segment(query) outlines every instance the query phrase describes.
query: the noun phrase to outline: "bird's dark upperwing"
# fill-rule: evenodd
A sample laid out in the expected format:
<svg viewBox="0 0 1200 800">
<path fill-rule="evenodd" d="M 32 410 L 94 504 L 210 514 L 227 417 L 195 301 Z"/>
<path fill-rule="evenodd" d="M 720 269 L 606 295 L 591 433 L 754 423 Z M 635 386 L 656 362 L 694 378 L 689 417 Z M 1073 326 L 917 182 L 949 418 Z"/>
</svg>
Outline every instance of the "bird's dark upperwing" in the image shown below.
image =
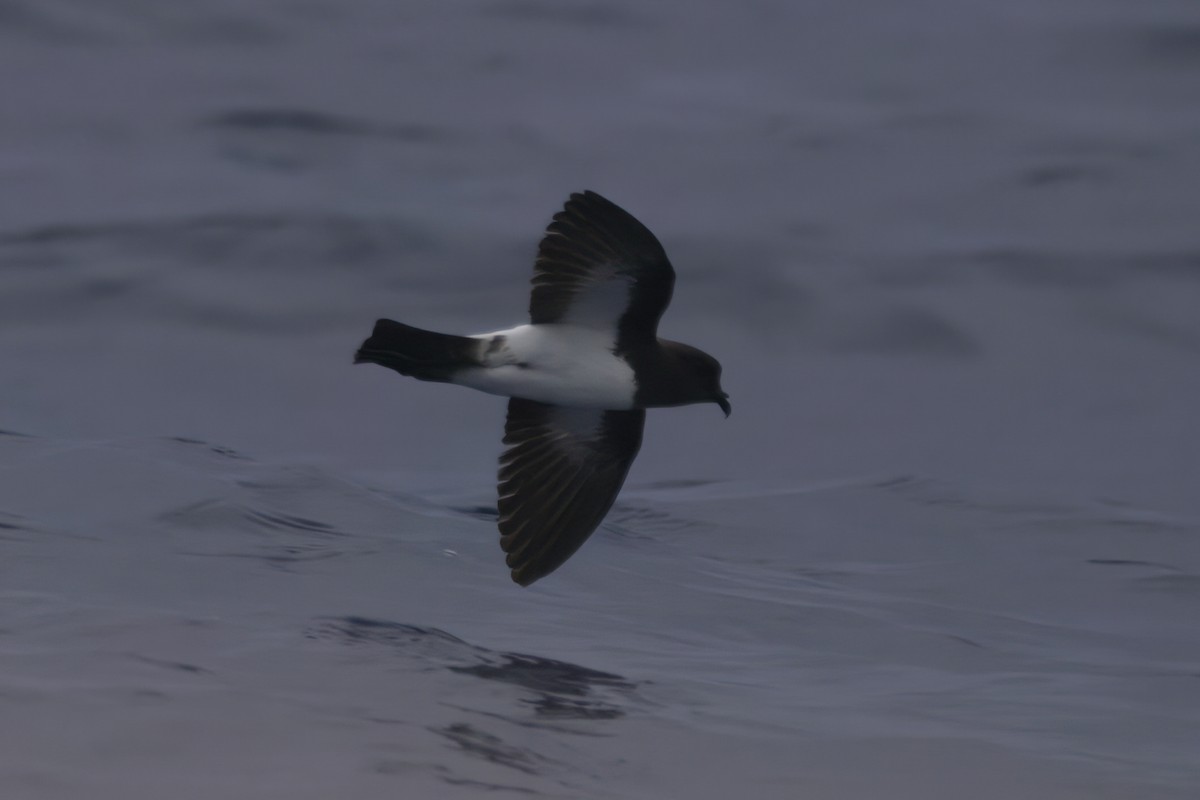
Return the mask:
<svg viewBox="0 0 1200 800">
<path fill-rule="evenodd" d="M 500 458 L 499 483 L 499 531 L 513 580 L 525 586 L 548 574 L 565 562 L 596 529 L 614 502 L 641 443 L 645 410 L 610 410 L 556 406 L 518 398 L 510 398 L 504 440 L 508 447 Z"/>
<path fill-rule="evenodd" d="M 641 222 L 619 207 L 592 191 L 572 194 L 562 210 L 554 216 L 540 244 L 534 270 L 530 311 L 531 323 L 565 323 L 613 331 L 617 351 L 622 351 L 624 343 L 655 340 L 657 323 L 671 299 L 675 274 L 660 242 Z"/>
</svg>

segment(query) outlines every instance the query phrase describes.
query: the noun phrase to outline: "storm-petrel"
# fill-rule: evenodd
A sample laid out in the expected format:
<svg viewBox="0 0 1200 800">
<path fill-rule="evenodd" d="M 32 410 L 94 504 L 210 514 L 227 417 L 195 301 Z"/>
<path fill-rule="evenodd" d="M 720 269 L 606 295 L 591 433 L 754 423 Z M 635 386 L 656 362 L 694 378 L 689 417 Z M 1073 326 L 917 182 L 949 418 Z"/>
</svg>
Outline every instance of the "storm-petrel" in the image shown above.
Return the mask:
<svg viewBox="0 0 1200 800">
<path fill-rule="evenodd" d="M 381 318 L 355 355 L 355 363 L 375 363 L 422 380 L 452 383 L 510 397 L 499 474 L 498 528 L 513 580 L 525 587 L 561 566 L 596 529 L 614 502 L 640 445 L 646 408 L 714 402 L 729 416 L 730 403 L 720 384 L 721 365 L 696 347 L 657 338 L 657 325 L 673 292 L 674 271 L 659 240 L 632 215 L 594 192 L 574 193 L 548 226 L 535 261 L 529 325 L 471 336 L 446 335 Z"/>
</svg>

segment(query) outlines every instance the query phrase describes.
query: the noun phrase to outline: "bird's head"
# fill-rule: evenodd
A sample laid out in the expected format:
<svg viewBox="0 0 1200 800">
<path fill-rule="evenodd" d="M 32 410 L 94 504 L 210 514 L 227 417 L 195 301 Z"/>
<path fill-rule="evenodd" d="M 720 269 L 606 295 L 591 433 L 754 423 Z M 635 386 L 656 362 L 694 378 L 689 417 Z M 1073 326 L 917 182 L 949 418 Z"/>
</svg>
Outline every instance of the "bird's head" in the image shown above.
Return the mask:
<svg viewBox="0 0 1200 800">
<path fill-rule="evenodd" d="M 677 345 L 677 352 L 683 368 L 687 373 L 689 385 L 696 387 L 695 394 L 686 402 L 712 402 L 718 405 L 727 417 L 732 413 L 728 395 L 721 387 L 721 377 L 722 367 L 716 359 L 700 350 L 686 345 Z"/>
</svg>

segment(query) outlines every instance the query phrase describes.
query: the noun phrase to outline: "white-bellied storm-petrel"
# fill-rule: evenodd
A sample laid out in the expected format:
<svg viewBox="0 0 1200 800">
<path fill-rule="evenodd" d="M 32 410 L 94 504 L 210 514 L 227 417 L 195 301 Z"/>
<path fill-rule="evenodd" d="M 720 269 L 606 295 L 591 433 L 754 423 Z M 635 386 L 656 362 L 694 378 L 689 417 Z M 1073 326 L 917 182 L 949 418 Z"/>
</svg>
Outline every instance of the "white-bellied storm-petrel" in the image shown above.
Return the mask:
<svg viewBox="0 0 1200 800">
<path fill-rule="evenodd" d="M 714 402 L 729 416 L 730 403 L 720 384 L 721 367 L 717 360 L 692 346 L 657 338 L 657 323 L 672 298 L 674 271 L 658 239 L 632 215 L 594 192 L 572 194 L 562 211 L 555 215 L 540 244 L 534 268 L 529 325 L 472 336 L 446 335 L 381 318 L 355 355 L 355 363 L 375 363 L 422 380 L 454 383 L 510 398 L 499 470 L 499 531 L 514 582 L 527 586 L 562 565 L 596 529 L 615 500 L 641 442 L 646 408 Z"/>
</svg>

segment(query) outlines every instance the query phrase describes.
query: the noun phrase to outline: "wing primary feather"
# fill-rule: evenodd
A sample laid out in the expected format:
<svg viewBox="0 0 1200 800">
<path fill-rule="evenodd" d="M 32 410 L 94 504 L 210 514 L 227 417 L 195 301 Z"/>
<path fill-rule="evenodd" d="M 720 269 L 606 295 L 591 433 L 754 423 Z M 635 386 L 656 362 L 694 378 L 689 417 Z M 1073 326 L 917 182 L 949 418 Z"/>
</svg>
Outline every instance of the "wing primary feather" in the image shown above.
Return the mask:
<svg viewBox="0 0 1200 800">
<path fill-rule="evenodd" d="M 515 581 L 525 586 L 553 571 L 571 556 L 599 525 L 615 500 L 640 444 L 645 411 L 597 411 L 593 422 L 578 409 L 569 410 L 517 398 L 510 399 L 504 442 L 509 446 L 500 459 L 498 494 L 500 540 Z"/>
<path fill-rule="evenodd" d="M 555 214 L 541 242 L 535 262 L 529 315 L 533 323 L 567 323 L 613 331 L 622 347 L 631 342 L 653 340 L 659 319 L 671 299 L 675 273 L 658 239 L 632 215 L 594 192 L 572 194 L 562 210 Z M 613 292 L 604 288 L 617 281 L 625 284 L 626 292 Z M 597 303 L 588 303 L 588 297 L 596 292 Z"/>
</svg>

